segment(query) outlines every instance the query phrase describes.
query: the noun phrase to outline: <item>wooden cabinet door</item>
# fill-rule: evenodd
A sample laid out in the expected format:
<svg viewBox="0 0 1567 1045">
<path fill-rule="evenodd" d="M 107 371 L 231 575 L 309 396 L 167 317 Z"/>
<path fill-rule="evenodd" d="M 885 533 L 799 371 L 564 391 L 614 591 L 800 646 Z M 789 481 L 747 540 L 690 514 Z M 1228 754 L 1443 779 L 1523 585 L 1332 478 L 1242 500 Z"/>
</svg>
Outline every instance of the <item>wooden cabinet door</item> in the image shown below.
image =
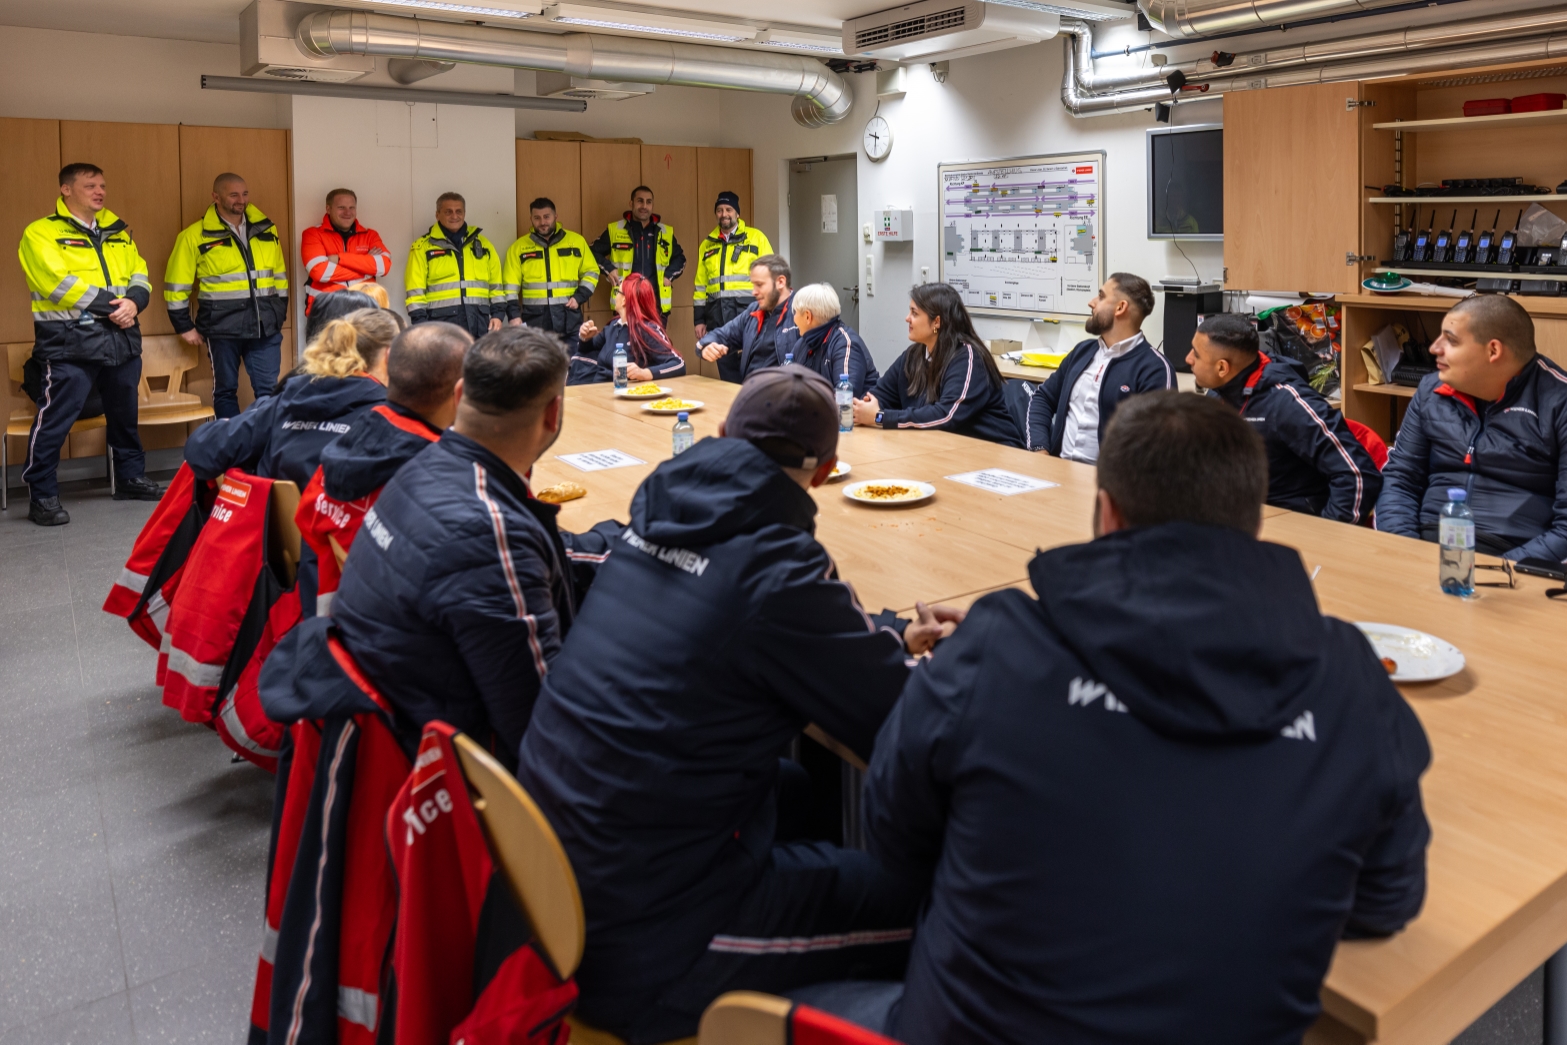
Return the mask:
<svg viewBox="0 0 1567 1045">
<path fill-rule="evenodd" d="M 567 228 L 582 231 L 581 188 L 581 157 L 582 143 L 574 141 L 545 141 L 518 138 L 516 146 L 517 210 L 517 235 L 520 239 L 531 231 L 529 204 L 534 198 L 547 197 L 555 203 L 558 221 Z"/>
<path fill-rule="evenodd" d="M 0 232 L 5 238 L 0 254 L 0 342 L 33 342 L 30 293 L 16 252 L 27 224 L 53 213 L 58 193 L 58 175 L 61 165 L 58 121 L 14 118 L 0 119 L 0 132 L 6 143 L 4 163 L 0 163 Z"/>
<path fill-rule="evenodd" d="M 700 227 L 694 241 L 706 235 L 717 224 L 713 212 L 718 193 L 725 190 L 734 191 L 740 198 L 739 210 L 742 220 L 750 224 L 755 213 L 755 202 L 752 187 L 751 150 L 742 148 L 713 148 L 703 147 L 697 149 L 697 204 L 700 216 Z M 762 229 L 771 242 L 777 237 L 777 229 Z"/>
<path fill-rule="evenodd" d="M 592 244 L 611 222 L 620 219 L 629 208 L 631 191 L 641 182 L 641 147 L 633 144 L 601 142 L 584 142 L 581 146 L 582 163 L 581 176 L 582 216 L 581 225 L 576 229 Z M 612 307 L 609 294 L 610 282 L 607 275 L 601 274 L 598 290 L 590 301 L 589 308 L 608 310 Z"/>
<path fill-rule="evenodd" d="M 1360 265 L 1345 260 L 1361 253 L 1360 110 L 1346 103 L 1360 100 L 1360 84 L 1348 82 L 1234 92 L 1224 97 L 1225 261 L 1227 290 L 1349 293 L 1358 289 Z"/>
<path fill-rule="evenodd" d="M 673 228 L 677 241 L 686 255 L 685 273 L 673 283 L 673 307 L 690 310 L 698 247 L 710 224 L 702 225 L 702 209 L 697 196 L 697 148 L 690 146 L 643 145 L 641 149 L 641 181 L 654 191 L 655 209 L 665 224 Z"/>
</svg>

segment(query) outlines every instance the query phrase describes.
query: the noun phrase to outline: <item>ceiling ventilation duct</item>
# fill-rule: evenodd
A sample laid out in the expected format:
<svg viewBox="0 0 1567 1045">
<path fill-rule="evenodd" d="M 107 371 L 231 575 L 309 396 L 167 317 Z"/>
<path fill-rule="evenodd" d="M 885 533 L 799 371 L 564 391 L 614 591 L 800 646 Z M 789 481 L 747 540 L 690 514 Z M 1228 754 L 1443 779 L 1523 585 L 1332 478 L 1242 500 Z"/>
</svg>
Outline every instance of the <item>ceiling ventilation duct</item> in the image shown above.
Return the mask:
<svg viewBox="0 0 1567 1045">
<path fill-rule="evenodd" d="M 317 11 L 300 21 L 296 35 L 299 48 L 310 57 L 371 56 L 424 59 L 527 69 L 615 83 L 663 84 L 743 90 L 792 95 L 791 115 L 803 126 L 814 127 L 838 122 L 848 115 L 853 97 L 847 82 L 814 58 L 641 38 L 579 33 L 556 35 L 359 11 Z"/>
<path fill-rule="evenodd" d="M 371 57 L 349 56 L 333 57 L 305 56 L 294 43 L 294 34 L 301 7 L 272 0 L 254 0 L 241 13 L 239 21 L 240 35 L 241 74 L 247 76 L 259 76 L 282 80 L 346 83 L 359 79 L 375 71 L 375 60 Z"/>
<path fill-rule="evenodd" d="M 1078 117 L 1136 111 L 1170 99 L 1169 76 L 1180 72 L 1189 87 L 1203 87 L 1202 97 L 1215 97 L 1232 91 L 1418 74 L 1469 66 L 1523 62 L 1567 56 L 1567 7 L 1557 7 L 1384 32 L 1281 48 L 1239 53 L 1222 69 L 1208 59 L 1165 66 L 1156 73 L 1140 70 L 1122 74 L 1101 73 L 1093 56 L 1092 27 L 1081 21 L 1062 21 L 1066 58 L 1061 95 L 1064 106 Z"/>
<path fill-rule="evenodd" d="M 1401 3 L 1405 0 L 1138 0 L 1138 6 L 1154 29 L 1173 37 L 1198 37 L 1266 28 L 1306 19 L 1373 10 Z"/>
<path fill-rule="evenodd" d="M 896 61 L 946 59 L 1040 42 L 1057 35 L 1061 17 L 1059 7 L 1046 10 L 1047 4 L 1032 5 L 1033 9 L 975 0 L 920 0 L 914 3 L 843 21 L 843 48 L 844 54 Z M 1126 17 L 1129 11 L 1123 8 L 1119 16 Z"/>
</svg>

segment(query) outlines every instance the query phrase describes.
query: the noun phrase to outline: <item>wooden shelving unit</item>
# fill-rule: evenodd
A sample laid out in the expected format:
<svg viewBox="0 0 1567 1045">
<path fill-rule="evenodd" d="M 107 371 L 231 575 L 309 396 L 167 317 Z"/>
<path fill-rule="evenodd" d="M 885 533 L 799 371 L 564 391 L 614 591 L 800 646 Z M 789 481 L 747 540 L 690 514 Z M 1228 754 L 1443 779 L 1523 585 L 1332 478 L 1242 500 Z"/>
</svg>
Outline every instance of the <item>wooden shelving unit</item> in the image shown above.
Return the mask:
<svg viewBox="0 0 1567 1045">
<path fill-rule="evenodd" d="M 1391 266 L 1377 265 L 1377 272 L 1391 272 L 1406 276 L 1424 276 L 1469 279 L 1501 278 L 1519 280 L 1538 280 L 1556 282 L 1567 282 L 1567 275 L 1557 275 L 1522 272 L 1501 272 L 1493 270 L 1467 270 L 1425 269 L 1417 267 Z M 1450 297 L 1449 302 L 1458 299 Z"/>
<path fill-rule="evenodd" d="M 1374 123 L 1372 127 L 1378 130 L 1393 130 L 1409 132 L 1496 128 L 1502 126 L 1553 124 L 1567 120 L 1567 108 L 1534 112 L 1501 114 L 1492 116 L 1466 117 L 1461 116 Z"/>
</svg>

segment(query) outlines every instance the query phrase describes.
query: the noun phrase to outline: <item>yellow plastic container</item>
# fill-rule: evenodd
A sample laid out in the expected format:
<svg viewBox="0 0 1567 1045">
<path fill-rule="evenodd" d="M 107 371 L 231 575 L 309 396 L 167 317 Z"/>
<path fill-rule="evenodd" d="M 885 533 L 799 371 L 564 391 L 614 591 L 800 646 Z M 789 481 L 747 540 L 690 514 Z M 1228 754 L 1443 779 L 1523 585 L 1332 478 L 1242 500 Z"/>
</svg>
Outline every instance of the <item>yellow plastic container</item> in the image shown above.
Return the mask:
<svg viewBox="0 0 1567 1045">
<path fill-rule="evenodd" d="M 1026 352 L 1022 354 L 1020 361 L 1023 365 L 1028 366 L 1054 368 L 1058 368 L 1066 357 L 1067 353 Z"/>
</svg>

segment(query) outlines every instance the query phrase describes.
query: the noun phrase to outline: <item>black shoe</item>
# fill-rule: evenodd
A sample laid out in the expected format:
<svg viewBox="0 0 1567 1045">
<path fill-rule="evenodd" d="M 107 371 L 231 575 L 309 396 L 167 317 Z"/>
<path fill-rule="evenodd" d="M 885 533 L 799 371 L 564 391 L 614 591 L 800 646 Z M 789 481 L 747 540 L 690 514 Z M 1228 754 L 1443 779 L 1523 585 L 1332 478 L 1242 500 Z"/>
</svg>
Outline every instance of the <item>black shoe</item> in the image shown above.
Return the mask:
<svg viewBox="0 0 1567 1045">
<path fill-rule="evenodd" d="M 29 518 L 34 523 L 43 526 L 55 526 L 67 524 L 70 520 L 68 512 L 62 507 L 58 496 L 46 497 L 41 500 L 31 500 L 29 506 Z"/>
<path fill-rule="evenodd" d="M 157 483 L 143 477 L 127 480 L 118 480 L 113 496 L 113 500 L 159 501 L 164 491 Z"/>
</svg>

